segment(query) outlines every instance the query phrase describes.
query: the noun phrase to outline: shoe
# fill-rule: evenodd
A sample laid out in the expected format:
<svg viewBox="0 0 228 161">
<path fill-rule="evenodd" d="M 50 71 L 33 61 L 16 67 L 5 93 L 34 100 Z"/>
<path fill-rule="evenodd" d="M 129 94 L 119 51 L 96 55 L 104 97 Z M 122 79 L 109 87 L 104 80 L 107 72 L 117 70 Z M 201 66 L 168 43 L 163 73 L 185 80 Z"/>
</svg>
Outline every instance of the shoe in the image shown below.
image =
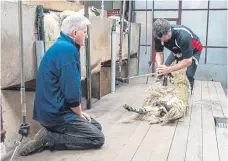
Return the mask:
<svg viewBox="0 0 228 161">
<path fill-rule="evenodd" d="M 48 141 L 47 143 L 48 138 L 47 140 L 48 131 L 44 128 L 41 128 L 34 137 L 34 139 L 32 140 L 30 140 L 22 146 L 23 147 L 19 150 L 19 154 L 22 156 L 26 156 L 33 153 L 37 152 L 41 152 L 45 149 L 45 145 L 47 145 Z"/>
</svg>

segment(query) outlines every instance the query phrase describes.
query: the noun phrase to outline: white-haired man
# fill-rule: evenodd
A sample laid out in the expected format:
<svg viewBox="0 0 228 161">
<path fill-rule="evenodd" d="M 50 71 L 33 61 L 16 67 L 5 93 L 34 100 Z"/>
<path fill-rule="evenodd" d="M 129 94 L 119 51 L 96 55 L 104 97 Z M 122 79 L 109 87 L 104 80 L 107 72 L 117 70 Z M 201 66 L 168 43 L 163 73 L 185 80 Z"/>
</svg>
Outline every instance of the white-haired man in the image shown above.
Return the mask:
<svg viewBox="0 0 228 161">
<path fill-rule="evenodd" d="M 33 140 L 31 140 L 22 147 L 19 154 L 25 156 L 35 152 L 45 150 L 43 149 L 56 150 L 72 150 L 83 149 L 100 148 L 104 143 L 104 136 L 101 130 L 101 125 L 87 114 L 81 110 L 81 85 L 80 62 L 80 57 L 79 50 L 80 46 L 84 46 L 85 40 L 87 34 L 86 27 L 91 23 L 85 16 L 75 14 L 67 17 L 62 23 L 60 36 L 52 46 L 48 50 L 41 61 L 36 81 L 36 91 L 34 104 L 33 119 L 39 122 L 43 126 L 35 136 Z"/>
</svg>

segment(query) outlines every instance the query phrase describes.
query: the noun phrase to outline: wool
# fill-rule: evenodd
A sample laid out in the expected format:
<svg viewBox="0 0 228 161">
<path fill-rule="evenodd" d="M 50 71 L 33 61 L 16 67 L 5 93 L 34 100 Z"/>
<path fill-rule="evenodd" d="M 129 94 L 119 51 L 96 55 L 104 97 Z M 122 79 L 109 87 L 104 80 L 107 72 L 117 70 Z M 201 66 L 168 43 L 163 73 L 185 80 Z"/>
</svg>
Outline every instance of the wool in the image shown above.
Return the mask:
<svg viewBox="0 0 228 161">
<path fill-rule="evenodd" d="M 46 42 L 53 41 L 54 41 L 59 37 L 60 29 L 60 22 L 59 24 L 60 20 L 59 13 L 55 12 L 51 12 L 44 15 L 44 24 L 45 40 Z"/>
<path fill-rule="evenodd" d="M 154 124 L 161 123 L 164 125 L 169 122 L 180 118 L 184 117 L 187 110 L 189 106 L 190 90 L 190 86 L 189 82 L 185 73 L 187 69 L 185 69 L 177 71 L 171 73 L 173 77 L 169 77 L 167 86 L 162 86 L 162 81 L 156 82 L 152 85 L 149 88 L 146 92 L 147 92 L 147 96 L 144 100 L 142 105 L 141 108 L 138 108 L 130 107 L 126 105 L 123 107 L 129 111 L 135 112 L 139 114 L 137 115 L 136 119 L 139 120 L 144 120 L 149 121 L 150 124 Z M 139 111 L 141 111 L 141 115 L 140 113 Z"/>
</svg>

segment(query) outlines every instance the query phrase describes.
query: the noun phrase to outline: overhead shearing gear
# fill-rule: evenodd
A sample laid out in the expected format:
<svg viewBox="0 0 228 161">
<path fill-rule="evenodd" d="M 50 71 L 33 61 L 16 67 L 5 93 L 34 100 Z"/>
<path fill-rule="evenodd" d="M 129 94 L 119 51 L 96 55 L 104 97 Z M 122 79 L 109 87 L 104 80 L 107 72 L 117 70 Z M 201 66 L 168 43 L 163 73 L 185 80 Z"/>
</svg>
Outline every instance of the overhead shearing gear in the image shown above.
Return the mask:
<svg viewBox="0 0 228 161">
<path fill-rule="evenodd" d="M 18 11 L 19 29 L 19 40 L 20 48 L 21 66 L 21 89 L 20 87 L 21 95 L 21 108 L 22 120 L 22 124 L 20 125 L 18 133 L 22 136 L 21 137 L 17 142 L 16 140 L 16 147 L 14 151 L 12 156 L 11 157 L 10 161 L 13 161 L 14 156 L 16 155 L 19 148 L 24 137 L 27 137 L 29 133 L 30 129 L 30 124 L 26 122 L 26 106 L 25 89 L 24 72 L 24 65 L 23 44 L 23 32 L 22 10 L 22 0 L 18 1 Z"/>
</svg>

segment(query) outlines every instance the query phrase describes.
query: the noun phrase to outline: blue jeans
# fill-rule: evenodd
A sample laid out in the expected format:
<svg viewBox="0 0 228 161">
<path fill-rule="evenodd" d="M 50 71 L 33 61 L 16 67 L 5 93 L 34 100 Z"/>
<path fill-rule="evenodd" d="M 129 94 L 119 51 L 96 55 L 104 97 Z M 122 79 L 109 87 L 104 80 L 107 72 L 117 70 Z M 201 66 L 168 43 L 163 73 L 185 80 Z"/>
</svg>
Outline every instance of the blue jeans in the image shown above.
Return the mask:
<svg viewBox="0 0 228 161">
<path fill-rule="evenodd" d="M 191 65 L 187 67 L 186 76 L 187 76 L 191 86 L 191 89 L 193 89 L 194 83 L 194 76 L 196 72 L 197 68 L 197 64 L 196 64 L 195 60 L 193 60 Z M 165 60 L 165 65 L 168 66 L 170 66 L 176 59 L 177 63 L 179 60 L 171 53 L 168 57 L 166 61 Z M 198 63 L 200 58 L 200 53 L 197 52 L 196 54 L 195 52 L 193 56 L 197 59 Z"/>
</svg>

